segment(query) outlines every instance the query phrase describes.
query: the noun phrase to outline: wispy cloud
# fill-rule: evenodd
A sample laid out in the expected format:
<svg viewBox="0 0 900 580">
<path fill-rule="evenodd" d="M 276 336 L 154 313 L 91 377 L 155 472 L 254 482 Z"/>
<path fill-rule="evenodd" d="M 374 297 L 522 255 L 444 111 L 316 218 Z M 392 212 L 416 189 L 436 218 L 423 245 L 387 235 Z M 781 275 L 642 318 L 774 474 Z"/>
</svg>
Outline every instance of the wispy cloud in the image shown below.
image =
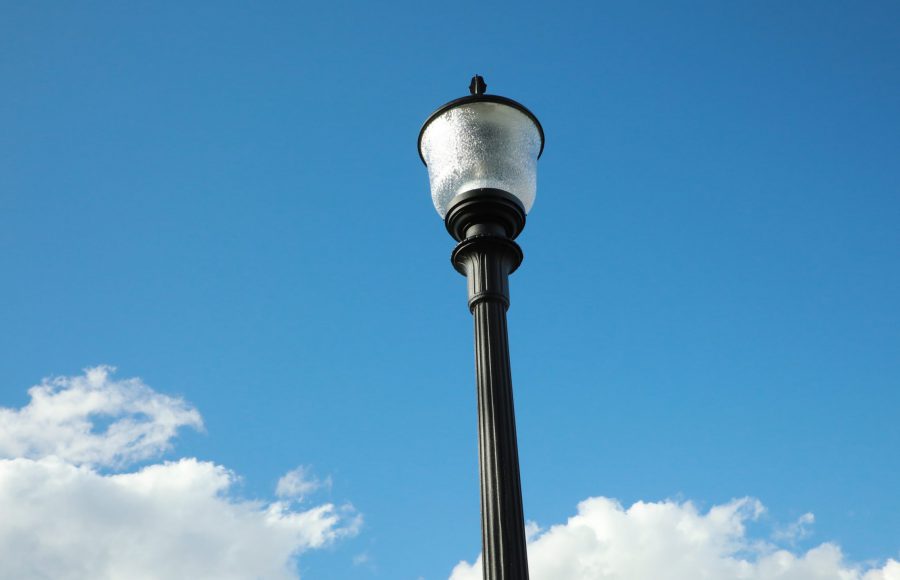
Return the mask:
<svg viewBox="0 0 900 580">
<path fill-rule="evenodd" d="M 277 483 L 276 490 L 277 496 L 284 499 L 291 499 L 302 501 L 305 497 L 314 492 L 324 488 L 329 489 L 333 483 L 329 476 L 323 480 L 314 475 L 312 469 L 308 466 L 300 466 L 281 477 Z"/>
<path fill-rule="evenodd" d="M 805 513 L 793 522 L 785 526 L 778 526 L 772 535 L 773 540 L 780 542 L 784 542 L 793 545 L 798 541 L 810 535 L 810 527 L 814 524 L 815 520 L 814 514 L 810 513 Z"/>
</svg>

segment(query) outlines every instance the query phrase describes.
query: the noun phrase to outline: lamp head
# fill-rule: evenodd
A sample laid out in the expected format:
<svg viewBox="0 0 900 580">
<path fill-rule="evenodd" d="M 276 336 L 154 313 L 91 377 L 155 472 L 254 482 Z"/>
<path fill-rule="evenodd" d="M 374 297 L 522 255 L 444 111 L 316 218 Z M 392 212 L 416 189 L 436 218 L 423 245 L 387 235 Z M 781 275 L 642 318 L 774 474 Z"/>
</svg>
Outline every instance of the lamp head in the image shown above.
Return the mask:
<svg viewBox="0 0 900 580">
<path fill-rule="evenodd" d="M 426 120 L 420 132 L 418 142 L 419 154 L 428 169 L 433 203 L 438 213 L 444 218 L 458 196 L 477 196 L 476 190 L 505 192 L 519 202 L 526 213 L 531 209 L 535 198 L 537 159 L 541 156 L 544 145 L 543 129 L 535 116 L 521 104 L 505 97 L 485 94 L 486 84 L 481 76 L 475 74 L 470 85 L 470 96 L 459 98 L 440 107 Z"/>
</svg>

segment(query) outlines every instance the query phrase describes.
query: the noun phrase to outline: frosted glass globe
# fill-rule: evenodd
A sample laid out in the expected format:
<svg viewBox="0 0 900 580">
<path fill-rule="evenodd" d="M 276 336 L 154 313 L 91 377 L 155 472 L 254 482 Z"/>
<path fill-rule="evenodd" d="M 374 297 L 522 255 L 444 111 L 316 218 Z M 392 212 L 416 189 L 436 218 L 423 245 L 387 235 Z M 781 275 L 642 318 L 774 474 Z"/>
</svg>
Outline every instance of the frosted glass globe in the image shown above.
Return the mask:
<svg viewBox="0 0 900 580">
<path fill-rule="evenodd" d="M 542 150 L 543 136 L 535 120 L 519 108 L 504 103 L 484 100 L 459 104 L 451 107 L 430 119 L 421 133 L 420 152 L 428 168 L 432 198 L 435 208 L 442 218 L 446 215 L 448 207 L 457 195 L 479 188 L 497 188 L 513 195 L 523 204 L 526 213 L 531 210 L 536 194 L 536 180 L 537 160 Z"/>
</svg>

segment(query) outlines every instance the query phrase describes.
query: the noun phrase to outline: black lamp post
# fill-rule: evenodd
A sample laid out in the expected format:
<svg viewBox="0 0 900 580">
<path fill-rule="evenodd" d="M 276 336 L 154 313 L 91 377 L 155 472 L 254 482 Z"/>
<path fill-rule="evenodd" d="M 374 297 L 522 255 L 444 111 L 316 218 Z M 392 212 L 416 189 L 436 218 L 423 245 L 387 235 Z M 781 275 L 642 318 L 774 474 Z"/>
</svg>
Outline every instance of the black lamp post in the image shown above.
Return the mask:
<svg viewBox="0 0 900 580">
<path fill-rule="evenodd" d="M 485 94 L 484 80 L 476 74 L 470 87 L 471 95 L 444 104 L 427 119 L 419 134 L 419 153 L 428 168 L 433 201 L 450 234 L 459 242 L 451 256 L 452 265 L 468 279 L 468 304 L 475 321 L 475 338 L 484 580 L 528 580 L 528 569 L 508 344 L 506 312 L 509 306 L 508 277 L 520 264 L 524 255 L 514 240 L 522 230 L 536 193 L 536 165 L 544 146 L 543 130 L 536 117 L 521 104 L 503 97 Z"/>
</svg>

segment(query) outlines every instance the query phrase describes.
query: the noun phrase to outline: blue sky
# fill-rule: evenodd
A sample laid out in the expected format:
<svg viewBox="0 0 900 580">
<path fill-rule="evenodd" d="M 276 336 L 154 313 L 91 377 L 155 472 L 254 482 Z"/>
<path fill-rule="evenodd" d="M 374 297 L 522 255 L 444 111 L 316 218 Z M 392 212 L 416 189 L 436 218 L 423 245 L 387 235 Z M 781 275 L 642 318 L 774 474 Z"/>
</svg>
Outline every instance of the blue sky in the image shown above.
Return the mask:
<svg viewBox="0 0 900 580">
<path fill-rule="evenodd" d="M 73 376 L 102 363 L 197 408 L 206 429 L 184 430 L 167 453 L 135 463 L 191 457 L 225 466 L 240 476 L 234 497 L 271 499 L 280 476 L 302 464 L 330 483 L 305 502 L 353 506 L 364 521 L 358 531 L 299 558 L 303 578 L 446 578 L 459 560 L 473 561 L 480 549 L 472 332 L 463 279 L 448 264 L 453 243 L 432 206 L 415 143 L 420 124 L 436 106 L 464 94 L 472 73 L 484 74 L 490 92 L 518 99 L 538 115 L 547 136 L 534 207 L 520 241 L 526 260 L 511 280 L 510 332 L 526 517 L 544 527 L 567 522 L 580 501 L 599 495 L 631 503 L 692 500 L 701 511 L 749 495 L 769 509 L 747 525 L 760 539 L 812 512 L 816 523 L 789 548 L 799 553 L 830 540 L 852 562 L 900 556 L 900 307 L 900 139 L 898 6 L 892 2 L 565 2 L 555 3 L 167 3 L 1 4 L 0 21 L 0 408 L 17 409 L 29 404 L 28 388 L 48 376 Z"/>
</svg>

